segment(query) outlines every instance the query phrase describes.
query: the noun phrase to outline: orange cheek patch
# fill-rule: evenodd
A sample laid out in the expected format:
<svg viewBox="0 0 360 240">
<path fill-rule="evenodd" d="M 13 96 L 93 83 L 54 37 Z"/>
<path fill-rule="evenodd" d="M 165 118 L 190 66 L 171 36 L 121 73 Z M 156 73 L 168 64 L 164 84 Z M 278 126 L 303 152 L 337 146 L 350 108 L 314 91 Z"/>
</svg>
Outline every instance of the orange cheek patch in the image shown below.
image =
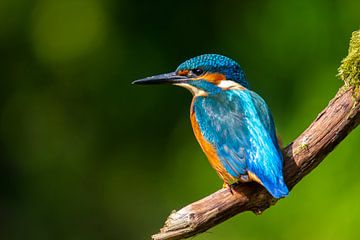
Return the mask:
<svg viewBox="0 0 360 240">
<path fill-rule="evenodd" d="M 215 84 L 219 84 L 221 80 L 226 80 L 226 76 L 224 74 L 218 73 L 206 73 L 205 75 L 201 76 L 201 80 L 202 79 L 208 80 L 207 81 Z"/>
</svg>

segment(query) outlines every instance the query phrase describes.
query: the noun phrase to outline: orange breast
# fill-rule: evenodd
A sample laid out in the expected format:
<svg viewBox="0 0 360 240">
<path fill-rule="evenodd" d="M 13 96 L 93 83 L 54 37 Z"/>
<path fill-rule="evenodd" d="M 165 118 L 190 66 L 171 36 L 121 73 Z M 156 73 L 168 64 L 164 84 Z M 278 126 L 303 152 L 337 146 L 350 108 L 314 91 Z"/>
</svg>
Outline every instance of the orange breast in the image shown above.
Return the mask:
<svg viewBox="0 0 360 240">
<path fill-rule="evenodd" d="M 214 169 L 215 169 L 218 174 L 226 183 L 231 184 L 238 181 L 237 180 L 237 179 L 233 177 L 229 174 L 227 172 L 221 163 L 220 159 L 219 158 L 213 145 L 206 140 L 202 134 L 198 123 L 196 117 L 194 110 L 193 105 L 195 98 L 194 96 L 191 106 L 190 115 L 190 117 L 192 126 L 195 136 L 201 147 L 203 151 L 207 157 L 209 162 Z"/>
</svg>

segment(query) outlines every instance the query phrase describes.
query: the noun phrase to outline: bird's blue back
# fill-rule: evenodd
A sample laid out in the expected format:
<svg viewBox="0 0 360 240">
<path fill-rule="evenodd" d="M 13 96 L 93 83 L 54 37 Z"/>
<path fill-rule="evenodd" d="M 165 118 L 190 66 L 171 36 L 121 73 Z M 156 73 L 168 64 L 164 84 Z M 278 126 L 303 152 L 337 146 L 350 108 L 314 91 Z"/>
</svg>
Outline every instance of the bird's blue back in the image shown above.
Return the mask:
<svg viewBox="0 0 360 240">
<path fill-rule="evenodd" d="M 276 198 L 283 197 L 288 194 L 288 190 L 284 181 L 282 171 L 283 159 L 281 151 L 278 145 L 273 120 L 270 112 L 265 102 L 260 96 L 248 89 L 228 90 L 204 97 L 200 96 L 194 99 L 193 109 L 202 134 L 206 140 L 213 145 L 222 164 L 228 173 L 235 178 L 237 178 L 250 172 L 256 175 L 267 190 Z"/>
</svg>

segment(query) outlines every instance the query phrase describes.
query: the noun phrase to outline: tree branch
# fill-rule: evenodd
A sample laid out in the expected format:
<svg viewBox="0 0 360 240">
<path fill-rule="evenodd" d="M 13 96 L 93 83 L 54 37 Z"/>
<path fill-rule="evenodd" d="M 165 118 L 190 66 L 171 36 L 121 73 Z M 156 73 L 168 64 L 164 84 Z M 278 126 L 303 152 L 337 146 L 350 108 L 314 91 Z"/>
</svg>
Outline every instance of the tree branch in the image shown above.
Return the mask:
<svg viewBox="0 0 360 240">
<path fill-rule="evenodd" d="M 354 32 L 350 42 L 349 55 L 343 60 L 339 70 L 339 76 L 345 82 L 344 86 L 340 88 L 335 97 L 331 100 L 326 108 L 321 112 L 310 126 L 297 138 L 284 149 L 284 174 L 287 185 L 291 189 L 305 176 L 313 170 L 360 122 L 360 30 Z M 257 214 L 261 213 L 272 205 L 276 203 L 277 200 L 271 197 L 263 187 L 255 183 L 249 183 L 236 186 L 233 195 L 226 189 L 222 189 L 196 202 L 192 203 L 178 211 L 173 211 L 158 234 L 152 236 L 153 240 L 176 239 L 180 239 L 189 237 L 205 231 L 239 213 L 246 211 L 252 211 Z"/>
</svg>

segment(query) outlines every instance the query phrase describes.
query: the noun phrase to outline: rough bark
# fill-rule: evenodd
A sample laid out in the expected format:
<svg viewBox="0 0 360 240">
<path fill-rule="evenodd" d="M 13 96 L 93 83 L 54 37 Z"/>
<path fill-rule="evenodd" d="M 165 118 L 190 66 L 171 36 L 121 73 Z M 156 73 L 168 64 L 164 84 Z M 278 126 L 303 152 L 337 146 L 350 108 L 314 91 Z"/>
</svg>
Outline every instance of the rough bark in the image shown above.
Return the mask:
<svg viewBox="0 0 360 240">
<path fill-rule="evenodd" d="M 350 43 L 349 54 L 343 61 L 339 69 L 339 76 L 345 82 L 344 86 L 339 89 L 335 97 L 330 101 L 328 105 L 305 131 L 284 149 L 284 174 L 287 185 L 291 189 L 305 176 L 313 170 L 348 134 L 352 130 L 360 123 L 360 51 L 360 30 L 354 32 Z M 255 183 L 249 183 L 247 184 L 239 184 L 234 190 L 232 195 L 227 189 L 222 189 L 200 200 L 190 204 L 178 211 L 173 211 L 166 221 L 164 226 L 159 233 L 152 236 L 153 240 L 174 239 L 180 239 L 190 237 L 205 231 L 239 213 L 246 211 L 252 211 L 258 215 L 277 202 L 263 187 Z"/>
</svg>

